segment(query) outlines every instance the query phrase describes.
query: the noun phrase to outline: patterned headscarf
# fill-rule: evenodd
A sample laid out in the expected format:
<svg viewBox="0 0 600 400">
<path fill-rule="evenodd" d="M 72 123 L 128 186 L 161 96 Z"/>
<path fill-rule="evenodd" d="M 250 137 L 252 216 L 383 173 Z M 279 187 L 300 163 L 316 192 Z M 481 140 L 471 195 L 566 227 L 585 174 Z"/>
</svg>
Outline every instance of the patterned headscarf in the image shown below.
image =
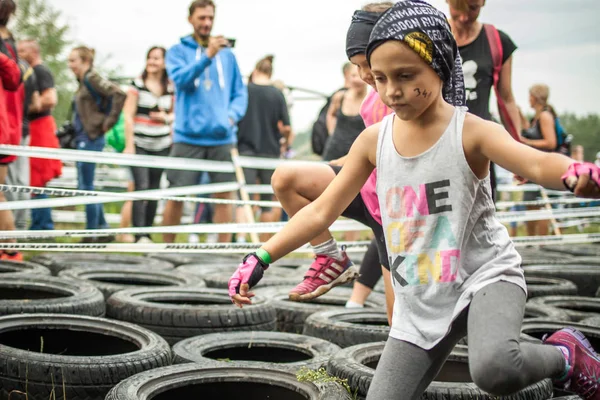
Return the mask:
<svg viewBox="0 0 600 400">
<path fill-rule="evenodd" d="M 404 42 L 422 58 L 437 74 L 443 82 L 443 95 L 445 100 L 452 105 L 459 106 L 465 105 L 465 91 L 461 57 L 456 43 L 445 15 L 434 7 L 421 0 L 403 0 L 398 2 L 380 17 L 372 31 L 366 53 L 369 63 L 373 51 L 384 42 L 391 40 L 396 40 Z"/>
<path fill-rule="evenodd" d="M 346 44 L 346 51 L 348 59 L 358 54 L 365 54 L 369 41 L 370 35 L 377 20 L 382 14 L 378 12 L 372 12 L 357 10 L 354 14 L 349 28 L 347 33 Z"/>
</svg>

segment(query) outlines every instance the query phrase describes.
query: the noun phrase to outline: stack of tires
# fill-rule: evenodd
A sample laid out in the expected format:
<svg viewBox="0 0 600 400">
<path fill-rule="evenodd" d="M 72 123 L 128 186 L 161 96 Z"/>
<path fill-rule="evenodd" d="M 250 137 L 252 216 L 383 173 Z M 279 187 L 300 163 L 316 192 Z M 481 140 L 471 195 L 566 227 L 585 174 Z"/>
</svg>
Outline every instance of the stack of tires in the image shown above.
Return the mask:
<svg viewBox="0 0 600 400">
<path fill-rule="evenodd" d="M 352 291 L 350 287 L 339 287 L 310 302 L 293 302 L 288 299 L 289 290 L 301 280 L 311 260 L 274 263 L 256 290 L 252 305 L 241 308 L 233 307 L 226 289 L 227 281 L 239 262 L 237 257 L 214 255 L 154 255 L 150 257 L 103 254 L 44 254 L 23 262 L 0 262 L 0 400 L 33 399 L 161 400 L 196 398 L 237 398 L 243 393 L 245 399 L 364 399 L 389 333 L 384 295 L 374 290 L 362 309 L 346 309 L 345 305 Z M 600 349 L 600 245 L 566 248 L 526 249 L 522 253 L 528 293 L 521 340 L 538 342 L 545 335 L 569 325 L 583 331 L 595 348 Z M 427 399 L 493 399 L 473 384 L 468 367 L 467 340 L 456 347 L 423 397 Z M 509 399 L 548 399 L 572 395 L 553 390 L 550 380 L 544 380 L 513 395 Z"/>
</svg>

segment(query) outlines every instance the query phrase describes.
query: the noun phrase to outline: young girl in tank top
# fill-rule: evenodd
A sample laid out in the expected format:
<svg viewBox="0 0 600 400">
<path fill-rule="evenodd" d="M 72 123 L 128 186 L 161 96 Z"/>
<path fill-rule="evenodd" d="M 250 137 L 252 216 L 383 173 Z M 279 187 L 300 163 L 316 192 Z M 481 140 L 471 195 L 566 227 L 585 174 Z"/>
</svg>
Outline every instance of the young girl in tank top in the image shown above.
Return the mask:
<svg viewBox="0 0 600 400">
<path fill-rule="evenodd" d="M 470 372 L 475 385 L 495 396 L 509 395 L 546 378 L 552 378 L 556 385 L 575 392 L 585 399 L 599 400 L 600 361 L 593 348 L 581 333 L 571 328 L 564 329 L 547 338 L 544 344 L 518 343 L 526 298 L 526 286 L 518 255 L 503 225 L 496 219 L 489 183 L 489 162 L 494 162 L 518 175 L 552 189 L 568 188 L 583 197 L 600 198 L 600 169 L 591 163 L 578 163 L 557 153 L 544 153 L 514 141 L 501 126 L 467 113 L 464 107 L 464 85 L 459 54 L 445 16 L 429 4 L 419 0 L 406 0 L 397 3 L 379 19 L 371 35 L 367 55 L 382 101 L 395 111 L 381 123 L 368 128 L 357 139 L 341 172 L 318 199 L 298 212 L 281 231 L 254 253 L 247 255 L 230 281 L 230 294 L 235 305 L 251 304 L 250 290 L 261 278 L 268 264 L 299 247 L 334 221 L 359 191 L 375 167 L 378 171 L 377 191 L 396 298 L 391 331 L 370 388 L 367 400 L 418 399 L 433 379 L 460 338 L 468 335 Z"/>
</svg>

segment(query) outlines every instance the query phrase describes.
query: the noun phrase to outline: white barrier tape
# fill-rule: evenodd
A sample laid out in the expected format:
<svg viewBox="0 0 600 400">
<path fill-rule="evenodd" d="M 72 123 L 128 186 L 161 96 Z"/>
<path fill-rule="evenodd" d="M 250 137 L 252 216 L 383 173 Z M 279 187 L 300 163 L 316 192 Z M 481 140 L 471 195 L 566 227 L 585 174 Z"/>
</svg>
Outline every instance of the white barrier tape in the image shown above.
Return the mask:
<svg viewBox="0 0 600 400">
<path fill-rule="evenodd" d="M 256 250 L 260 245 L 254 244 L 222 243 L 212 244 L 203 243 L 199 244 L 75 244 L 53 243 L 27 243 L 23 244 L 13 243 L 0 243 L 0 250 L 19 251 L 51 251 L 62 252 L 66 251 L 75 252 L 98 252 L 141 253 L 246 253 Z M 576 234 L 556 236 L 513 237 L 513 242 L 516 247 L 567 244 L 573 244 L 596 243 L 600 242 L 600 234 Z M 338 244 L 347 246 L 347 252 L 365 252 L 371 241 L 362 241 L 360 242 L 343 242 Z M 313 253 L 312 247 L 305 245 L 292 253 Z"/>
<path fill-rule="evenodd" d="M 273 233 L 278 232 L 285 226 L 286 222 L 242 224 L 235 223 L 223 224 L 201 224 L 170 226 L 162 226 L 138 228 L 125 228 L 109 229 L 87 230 L 61 230 L 39 231 L 0 231 L 0 240 L 19 239 L 38 239 L 56 237 L 87 237 L 106 236 L 129 233 L 134 234 L 169 233 L 230 233 L 234 232 L 253 233 Z M 330 231 L 335 232 L 358 231 L 369 230 L 370 228 L 356 221 L 350 220 L 338 220 L 330 227 Z"/>
<path fill-rule="evenodd" d="M 0 243 L 0 250 L 24 251 L 81 252 L 102 252 L 137 253 L 236 253 L 244 254 L 255 251 L 261 244 L 218 243 L 214 244 L 203 243 L 197 244 L 95 244 L 33 243 L 22 244 L 10 243 Z M 365 252 L 371 241 L 364 241 L 362 242 L 343 242 L 338 244 L 345 245 L 347 252 Z M 313 249 L 309 245 L 305 245 L 291 253 L 314 253 Z"/>
<path fill-rule="evenodd" d="M 600 203 L 600 199 L 579 198 L 570 197 L 566 198 L 560 198 L 544 200 L 522 201 L 502 201 L 496 203 L 496 209 L 505 209 L 510 208 L 516 206 L 543 206 L 547 204 L 584 204 L 597 202 Z"/>
<path fill-rule="evenodd" d="M 527 192 L 538 191 L 540 190 L 540 186 L 536 184 L 511 185 L 504 184 L 500 184 L 496 186 L 498 192 Z M 565 191 L 561 191 L 545 189 L 547 193 L 553 195 L 561 195 L 565 193 Z"/>
<path fill-rule="evenodd" d="M 551 210 L 514 211 L 516 212 L 497 212 L 496 216 L 501 223 L 534 221 L 539 220 L 545 220 L 553 218 L 558 219 L 571 218 L 592 217 L 600 215 L 600 207 L 588 207 L 584 208 L 560 209 L 549 211 Z"/>
<path fill-rule="evenodd" d="M 192 159 L 188 158 L 125 154 L 119 153 L 64 149 L 60 149 L 25 146 L 0 145 L 0 154 L 49 159 L 58 159 L 62 161 L 85 162 L 131 166 L 196 171 L 217 172 L 234 173 L 233 162 Z M 299 162 L 292 160 L 240 156 L 240 166 L 244 168 L 263 169 L 273 169 L 284 163 Z M 324 162 L 310 161 L 301 161 L 305 163 L 321 164 Z"/>
<path fill-rule="evenodd" d="M 592 224 L 596 224 L 600 223 L 600 218 L 585 218 L 581 219 L 577 219 L 564 221 L 557 224 L 560 228 L 565 228 L 577 226 L 587 225 Z"/>
<path fill-rule="evenodd" d="M 163 194 L 201 194 L 222 193 L 234 191 L 240 187 L 238 183 L 226 183 L 199 185 L 182 188 L 172 188 L 133 192 L 119 193 L 65 189 L 45 188 L 26 186 L 0 185 L 0 192 L 5 192 L 39 194 L 45 194 L 55 196 L 78 196 L 67 199 L 63 198 L 27 200 L 0 203 L 0 210 L 12 210 L 57 207 L 71 206 L 75 205 L 109 203 L 130 200 L 171 200 L 183 202 L 219 204 L 242 205 L 246 204 L 267 207 L 281 207 L 280 202 L 270 201 L 256 201 L 252 200 L 248 202 L 237 200 L 222 199 L 199 197 L 183 197 L 167 196 Z"/>
</svg>

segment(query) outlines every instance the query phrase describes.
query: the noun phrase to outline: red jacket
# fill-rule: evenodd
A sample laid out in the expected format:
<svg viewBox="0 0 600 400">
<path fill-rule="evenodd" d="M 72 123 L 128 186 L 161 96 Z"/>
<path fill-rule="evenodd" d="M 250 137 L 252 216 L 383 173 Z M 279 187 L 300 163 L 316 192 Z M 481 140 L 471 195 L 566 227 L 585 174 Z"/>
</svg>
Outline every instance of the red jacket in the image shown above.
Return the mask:
<svg viewBox="0 0 600 400">
<path fill-rule="evenodd" d="M 21 139 L 23 111 L 24 89 L 21 83 L 21 71 L 16 61 L 16 53 L 12 47 L 5 42 L 0 42 L 0 144 L 19 144 Z M 15 156 L 10 156 L 4 157 L 0 156 L 0 162 L 6 163 L 14 160 Z"/>
<path fill-rule="evenodd" d="M 17 64 L 14 59 L 0 52 L 0 144 L 5 144 L 9 143 L 9 138 L 12 134 L 9 127 L 13 122 L 9 123 L 9 116 L 7 119 L 7 95 L 9 95 L 8 91 L 14 92 L 19 89 L 21 82 L 21 72 Z"/>
</svg>

